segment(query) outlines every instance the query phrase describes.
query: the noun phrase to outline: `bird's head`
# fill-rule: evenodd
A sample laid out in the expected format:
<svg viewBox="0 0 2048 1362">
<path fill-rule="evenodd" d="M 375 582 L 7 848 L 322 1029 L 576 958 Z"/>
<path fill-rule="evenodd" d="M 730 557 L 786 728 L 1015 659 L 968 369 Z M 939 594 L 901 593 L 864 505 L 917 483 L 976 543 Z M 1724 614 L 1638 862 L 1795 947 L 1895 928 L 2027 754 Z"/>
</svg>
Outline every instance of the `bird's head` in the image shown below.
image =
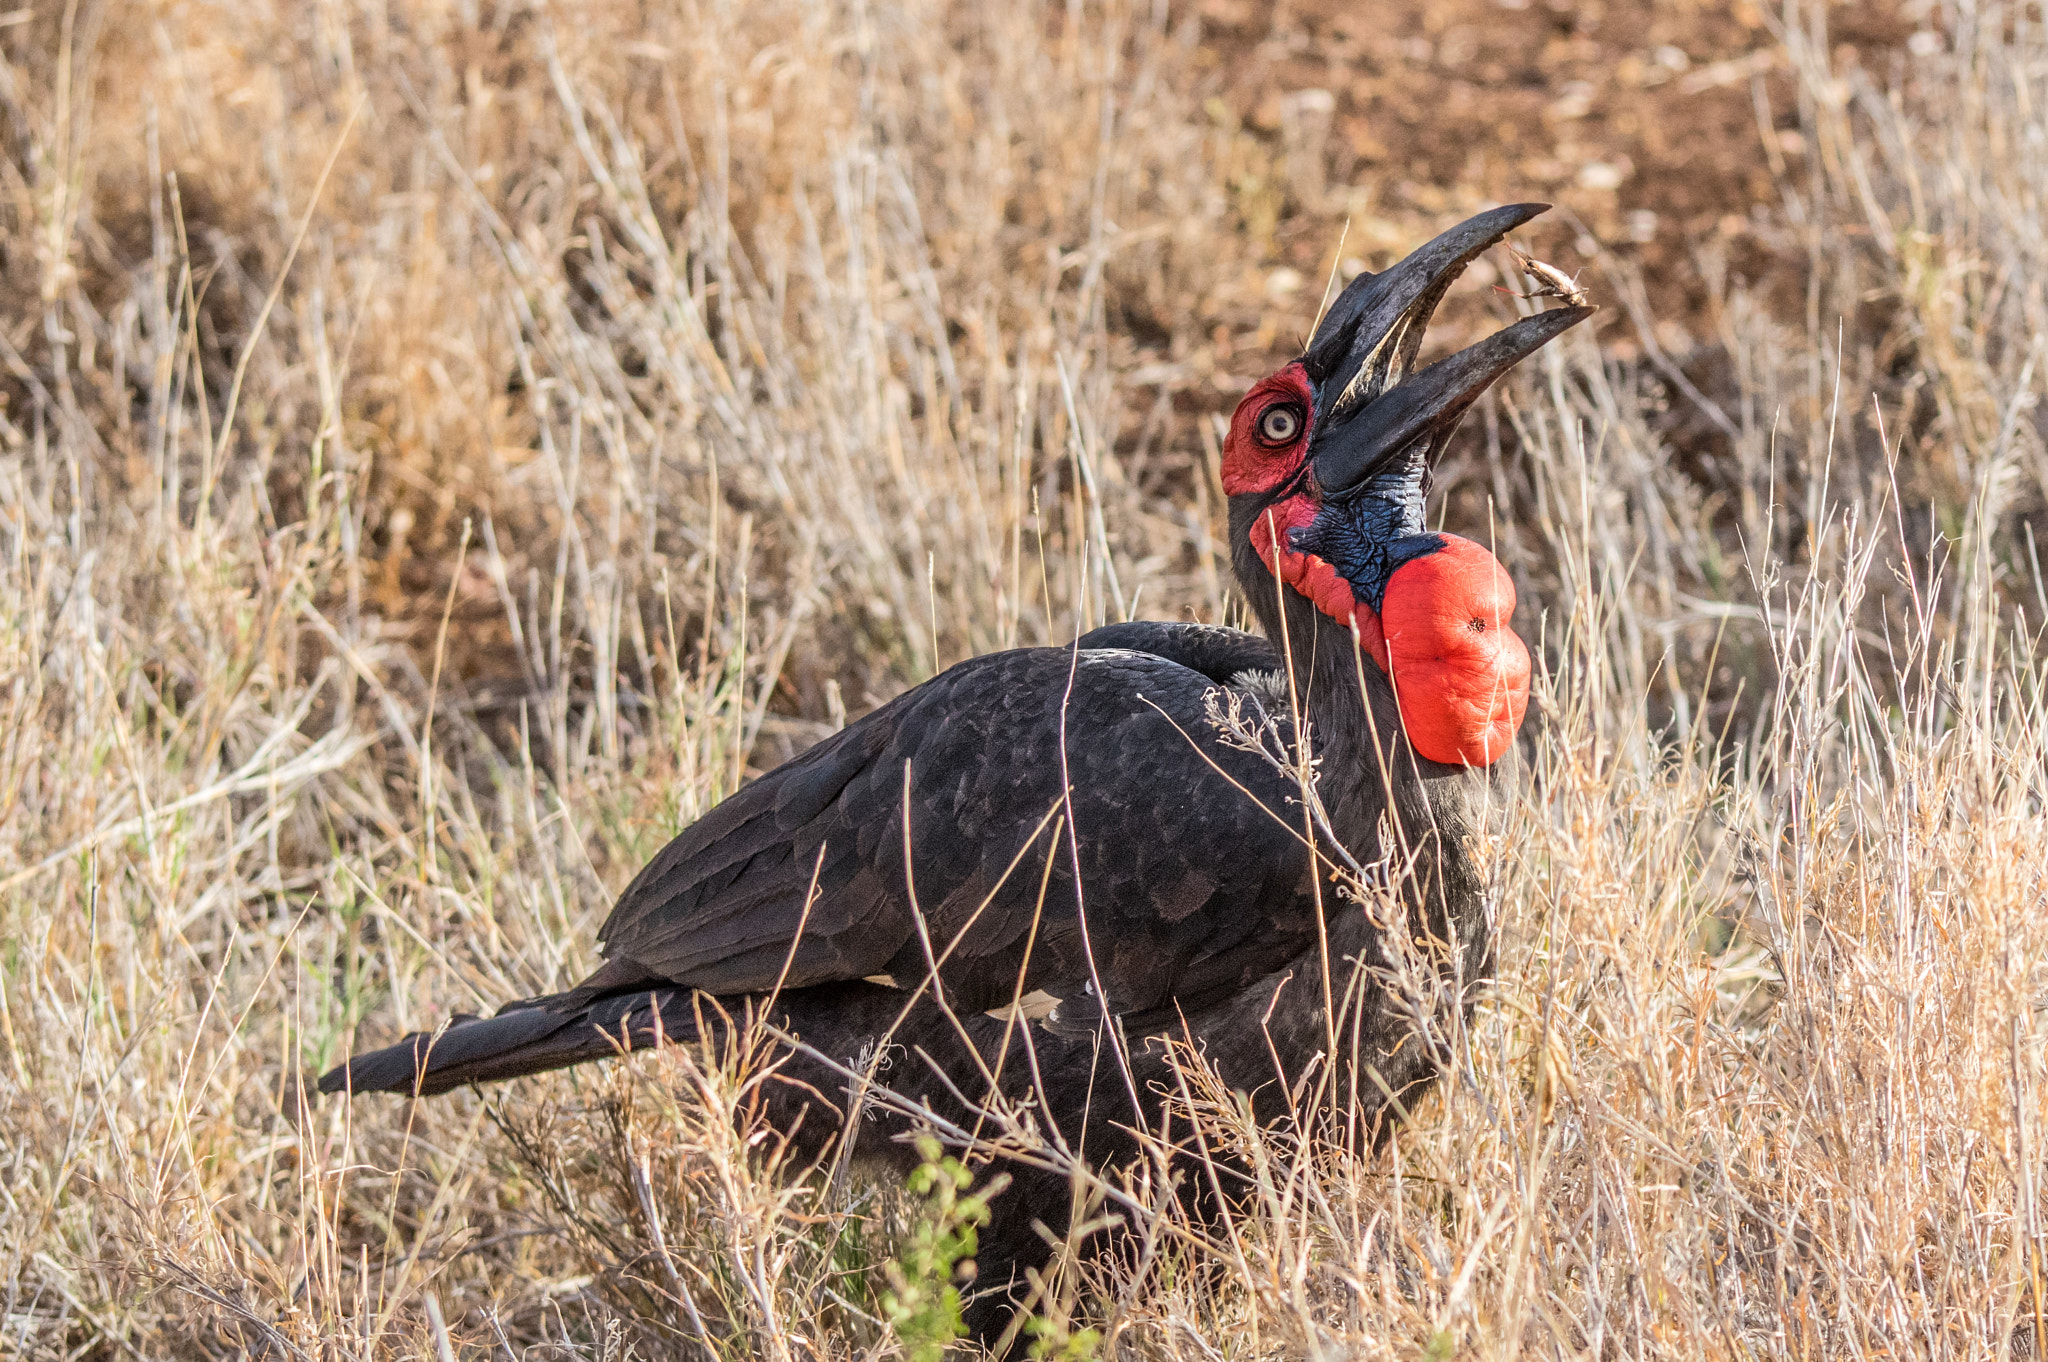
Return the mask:
<svg viewBox="0 0 2048 1362">
<path fill-rule="evenodd" d="M 1526 647 L 1510 628 L 1515 596 L 1508 575 L 1487 549 L 1469 540 L 1425 529 L 1424 504 L 1434 463 L 1467 409 L 1497 377 L 1595 309 L 1569 306 L 1536 314 L 1418 372 L 1412 368 L 1436 305 L 1469 262 L 1548 206 L 1526 203 L 1494 209 L 1454 227 L 1380 274 L 1362 274 L 1332 303 L 1303 355 L 1253 387 L 1235 411 L 1225 447 L 1221 480 L 1230 500 L 1234 566 L 1256 609 L 1276 638 L 1284 598 L 1351 630 L 1393 684 L 1411 746 L 1428 760 L 1484 766 L 1506 753 L 1526 707 L 1530 663 Z"/>
</svg>

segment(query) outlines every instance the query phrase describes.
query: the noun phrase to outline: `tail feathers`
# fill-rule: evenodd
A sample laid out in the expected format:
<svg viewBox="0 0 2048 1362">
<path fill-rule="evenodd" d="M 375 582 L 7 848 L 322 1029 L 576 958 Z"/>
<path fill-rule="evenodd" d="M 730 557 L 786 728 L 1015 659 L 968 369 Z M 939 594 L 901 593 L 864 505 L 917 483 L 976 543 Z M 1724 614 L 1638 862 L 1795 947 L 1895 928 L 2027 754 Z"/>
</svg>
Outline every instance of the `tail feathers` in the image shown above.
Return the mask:
<svg viewBox="0 0 2048 1362">
<path fill-rule="evenodd" d="M 610 995 L 565 1010 L 545 1005 L 571 997 L 515 1003 L 489 1019 L 459 1016 L 438 1033 L 416 1032 L 389 1047 L 356 1056 L 319 1079 L 321 1093 L 388 1092 L 429 1096 L 466 1084 L 538 1073 L 653 1045 L 663 1039 L 683 1039 L 695 1034 L 688 989 L 671 987 Z"/>
</svg>

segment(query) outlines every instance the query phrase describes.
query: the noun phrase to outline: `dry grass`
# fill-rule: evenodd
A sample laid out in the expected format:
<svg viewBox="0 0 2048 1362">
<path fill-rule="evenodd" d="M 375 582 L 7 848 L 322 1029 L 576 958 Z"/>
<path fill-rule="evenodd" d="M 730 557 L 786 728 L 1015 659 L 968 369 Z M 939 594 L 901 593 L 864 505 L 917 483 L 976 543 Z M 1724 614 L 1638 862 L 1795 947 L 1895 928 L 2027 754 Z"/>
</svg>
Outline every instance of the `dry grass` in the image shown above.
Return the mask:
<svg viewBox="0 0 2048 1362">
<path fill-rule="evenodd" d="M 779 1177 L 772 1142 L 749 1138 L 743 1070 L 676 1052 L 420 1104 L 309 1101 L 300 1085 L 351 1046 L 573 980 L 611 894 L 666 835 L 755 771 L 947 662 L 1122 616 L 1229 618 L 1212 418 L 1307 326 L 1314 298 L 1272 271 L 1281 220 L 1334 247 L 1346 205 L 1301 137 L 1217 115 L 1198 20 L 1178 7 L 830 4 L 142 6 L 84 1 L 1 20 L 0 811 L 0 1352 L 38 1357 L 693 1356 L 699 1320 L 719 1356 L 890 1355 L 873 1293 L 905 1208 L 883 1191 Z M 1383 1163 L 1238 1128 L 1226 1094 L 1200 1104 L 1207 1130 L 1262 1160 L 1270 1190 L 1207 1251 L 1173 1248 L 1145 1281 L 1069 1274 L 1048 1310 L 1107 1325 L 1123 1357 L 2034 1356 L 2042 1324 L 2048 732 L 2034 631 L 2048 607 L 2032 531 L 2048 479 L 2035 405 L 2048 338 L 2042 18 L 2028 7 L 1940 5 L 1911 49 L 1850 67 L 1811 7 L 1788 0 L 1762 50 L 1796 96 L 1797 126 L 1766 139 L 1775 197 L 1746 220 L 1796 290 L 1762 297 L 1715 236 L 1691 252 L 1713 333 L 1669 354 L 1628 253 L 1590 247 L 1608 329 L 1556 347 L 1488 403 L 1442 479 L 1453 526 L 1492 530 L 1520 582 L 1543 702 L 1493 848 L 1504 960 L 1451 1078 Z M 1355 225 L 1386 252 L 1478 204 Z M 1448 346 L 1506 306 L 1473 287 L 1443 327 Z"/>
</svg>

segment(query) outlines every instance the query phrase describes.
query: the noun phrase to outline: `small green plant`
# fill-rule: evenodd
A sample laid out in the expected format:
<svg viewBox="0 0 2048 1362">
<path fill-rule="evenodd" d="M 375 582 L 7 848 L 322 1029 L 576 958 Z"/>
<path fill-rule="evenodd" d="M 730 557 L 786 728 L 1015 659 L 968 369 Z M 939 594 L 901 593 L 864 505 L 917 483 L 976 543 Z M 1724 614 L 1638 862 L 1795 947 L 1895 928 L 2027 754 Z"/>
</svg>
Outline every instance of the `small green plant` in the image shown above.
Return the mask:
<svg viewBox="0 0 2048 1362">
<path fill-rule="evenodd" d="M 938 1362 L 949 1344 L 964 1335 L 958 1282 L 972 1280 L 978 1228 L 989 1219 L 988 1203 L 1009 1181 L 1007 1174 L 991 1178 L 980 1190 L 969 1193 L 975 1176 L 929 1135 L 917 1141 L 922 1161 L 908 1176 L 907 1189 L 924 1202 L 901 1256 L 883 1265 L 889 1288 L 882 1300 L 884 1315 L 903 1342 L 910 1362 Z"/>
<path fill-rule="evenodd" d="M 1028 1355 L 1039 1362 L 1090 1362 L 1095 1356 L 1100 1343 L 1100 1331 L 1094 1328 L 1071 1330 L 1063 1323 L 1044 1317 L 1034 1317 L 1025 1323 L 1024 1332 L 1032 1338 Z"/>
</svg>

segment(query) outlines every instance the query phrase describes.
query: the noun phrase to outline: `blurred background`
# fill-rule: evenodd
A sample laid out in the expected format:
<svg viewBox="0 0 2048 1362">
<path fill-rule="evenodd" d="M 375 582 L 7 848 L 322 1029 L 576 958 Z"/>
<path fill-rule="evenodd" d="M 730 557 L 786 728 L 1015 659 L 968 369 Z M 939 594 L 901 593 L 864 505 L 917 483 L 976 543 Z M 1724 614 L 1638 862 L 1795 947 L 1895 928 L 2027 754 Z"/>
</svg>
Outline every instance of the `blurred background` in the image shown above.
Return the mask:
<svg viewBox="0 0 2048 1362">
<path fill-rule="evenodd" d="M 682 1286 L 738 1355 L 893 1355 L 869 1281 L 915 1208 L 772 1175 L 719 1114 L 743 1090 L 649 1061 L 415 1107 L 309 1101 L 300 1083 L 348 1050 L 579 977 L 609 898 L 666 838 L 741 782 L 952 662 L 1133 616 L 1237 622 L 1216 479 L 1222 425 L 1244 387 L 1297 353 L 1326 291 L 1495 202 L 1554 202 L 1520 244 L 1577 279 L 1603 310 L 1488 396 L 1438 471 L 1433 517 L 1498 547 L 1540 675 L 1495 871 L 1511 937 L 1468 1066 L 1419 1137 L 1458 1188 L 1422 1192 L 1303 1145 L 1274 1152 L 1331 1196 L 1254 1215 L 1227 1270 L 1146 1285 L 1070 1273 L 1047 1336 L 1148 1356 L 1460 1351 L 2033 1354 L 2043 1241 L 2037 1089 L 2043 762 L 2034 634 L 2048 608 L 2034 536 L 2048 482 L 2038 395 L 2048 318 L 2048 37 L 2038 5 L 1955 0 L 1609 0 L 549 3 L 545 0 L 39 0 L 0 21 L 0 1353 L 56 1357 L 712 1352 L 678 1313 Z M 1516 315 L 1511 260 L 1496 252 L 1452 291 L 1429 344 L 1446 354 Z"/>
<path fill-rule="evenodd" d="M 326 513 L 349 538 L 350 570 L 321 585 L 354 647 L 403 653 L 423 678 L 452 598 L 445 679 L 455 711 L 493 716 L 573 668 L 602 746 L 631 730 L 664 656 L 687 654 L 741 594 L 778 659 L 770 716 L 826 721 L 830 684 L 856 710 L 974 650 L 1062 638 L 1140 598 L 1160 617 L 1216 608 L 1214 430 L 1246 385 L 1296 353 L 1329 282 L 1378 266 L 1485 204 L 1534 198 L 1558 204 L 1525 244 L 1588 286 L 1607 309 L 1591 339 L 1656 441 L 1642 463 L 1669 524 L 1659 533 L 1634 509 L 1606 526 L 1674 582 L 1719 599 L 1747 596 L 1735 535 L 1776 500 L 1786 509 L 1754 551 L 1798 545 L 1812 429 L 1831 413 L 1849 451 L 1873 452 L 1891 414 L 1915 501 L 1967 498 L 1915 309 L 1979 265 L 1944 259 L 1942 210 L 1915 182 L 1944 164 L 1901 100 L 1954 61 L 1929 7 L 1607 4 L 1252 5 L 1171 7 L 490 7 L 19 11 L 5 34 L 12 76 L 6 436 L 14 450 L 76 434 L 82 457 L 49 496 L 94 523 L 157 511 L 230 521 L 246 506 L 300 544 Z M 1510 534 L 1534 512 L 1515 432 L 1493 404 L 1441 480 L 1461 521 L 1491 511 Z M 1434 345 L 1450 351 L 1513 313 L 1485 267 L 1447 305 Z M 705 609 L 702 561 L 747 527 L 746 581 Z M 557 638 L 526 607 L 535 577 L 567 583 Z M 1044 550 L 1052 577 L 1104 573 L 1034 588 L 1018 567 Z M 1113 565 L 1077 553 L 1097 520 Z M 1856 119 L 1880 118 L 1893 139 L 1855 139 Z"/>
</svg>

